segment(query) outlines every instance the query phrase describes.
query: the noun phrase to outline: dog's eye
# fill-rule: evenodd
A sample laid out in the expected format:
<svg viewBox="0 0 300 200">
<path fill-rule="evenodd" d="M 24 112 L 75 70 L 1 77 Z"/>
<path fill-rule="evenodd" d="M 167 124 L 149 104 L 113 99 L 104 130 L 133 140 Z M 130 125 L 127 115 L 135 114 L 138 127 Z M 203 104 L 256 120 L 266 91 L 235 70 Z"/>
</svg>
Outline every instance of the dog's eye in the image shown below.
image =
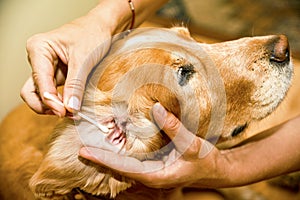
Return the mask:
<svg viewBox="0 0 300 200">
<path fill-rule="evenodd" d="M 238 126 L 232 131 L 231 136 L 233 137 L 238 135 L 242 132 L 244 131 L 247 126 L 247 122 L 246 124 Z"/>
<path fill-rule="evenodd" d="M 188 65 L 184 65 L 178 68 L 177 74 L 178 80 L 179 85 L 182 86 L 186 85 L 188 81 L 192 76 L 195 72 L 194 67 L 192 64 L 186 64 Z"/>
</svg>

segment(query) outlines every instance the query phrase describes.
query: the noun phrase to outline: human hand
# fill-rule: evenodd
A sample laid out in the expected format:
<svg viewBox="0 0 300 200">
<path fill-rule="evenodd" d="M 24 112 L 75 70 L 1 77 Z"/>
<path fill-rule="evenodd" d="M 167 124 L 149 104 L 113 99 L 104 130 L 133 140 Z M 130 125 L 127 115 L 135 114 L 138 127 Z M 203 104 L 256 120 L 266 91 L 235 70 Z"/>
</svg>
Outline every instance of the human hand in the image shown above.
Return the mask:
<svg viewBox="0 0 300 200">
<path fill-rule="evenodd" d="M 21 96 L 26 103 L 36 112 L 42 114 L 55 114 L 62 117 L 66 115 L 66 111 L 73 113 L 80 109 L 84 89 L 87 77 L 96 63 L 99 62 L 109 49 L 112 35 L 119 33 L 131 27 L 136 27 L 140 24 L 150 15 L 165 3 L 167 0 L 154 1 L 148 0 L 138 1 L 134 2 L 134 16 L 131 8 L 133 4 L 123 0 L 101 0 L 99 4 L 86 15 L 78 19 L 55 30 L 45 33 L 36 35 L 30 38 L 27 43 L 28 59 L 31 65 L 33 73 L 24 85 L 21 91 Z M 44 92 L 48 92 L 58 100 L 64 103 L 64 106 L 59 105 L 53 101 L 43 97 Z M 55 87 L 65 84 L 63 94 L 62 98 Z"/>
<path fill-rule="evenodd" d="M 27 47 L 28 59 L 32 69 L 32 76 L 25 83 L 21 91 L 21 96 L 26 103 L 36 112 L 42 114 L 49 114 L 53 113 L 61 117 L 66 115 L 67 111 L 72 112 L 76 111 L 80 109 L 83 93 L 88 75 L 97 62 L 99 62 L 109 49 L 111 37 L 113 33 L 111 29 L 111 25 L 106 24 L 109 20 L 99 20 L 99 17 L 95 17 L 94 11 L 59 28 L 49 32 L 35 35 L 27 41 Z M 55 96 L 60 101 L 64 103 L 64 107 L 50 100 L 43 97 L 43 92 L 48 92 Z M 58 93 L 57 86 L 64 84 L 63 97 Z"/>
<path fill-rule="evenodd" d="M 129 157 L 114 153 L 103 149 L 90 147 L 83 147 L 80 151 L 79 155 L 96 163 L 110 168 L 123 175 L 138 181 L 149 187 L 160 188 L 167 188 L 179 186 L 193 185 L 199 187 L 216 187 L 223 184 L 224 177 L 226 174 L 223 170 L 225 161 L 220 151 L 207 141 L 204 140 L 196 136 L 185 128 L 179 120 L 172 114 L 168 112 L 159 104 L 155 104 L 152 110 L 155 121 L 170 138 L 176 147 L 168 156 L 167 159 L 156 161 L 140 161 L 132 157 Z"/>
</svg>

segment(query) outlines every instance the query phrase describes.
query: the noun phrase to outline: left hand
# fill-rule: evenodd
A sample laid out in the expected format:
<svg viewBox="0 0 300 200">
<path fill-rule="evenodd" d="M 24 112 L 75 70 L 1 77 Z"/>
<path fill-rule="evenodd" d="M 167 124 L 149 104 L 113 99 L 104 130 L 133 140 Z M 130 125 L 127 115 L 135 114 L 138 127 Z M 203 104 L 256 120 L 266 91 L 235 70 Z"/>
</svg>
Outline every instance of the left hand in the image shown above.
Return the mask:
<svg viewBox="0 0 300 200">
<path fill-rule="evenodd" d="M 185 128 L 182 124 L 173 114 L 166 111 L 159 103 L 154 105 L 152 110 L 154 118 L 156 122 L 172 140 L 176 148 L 167 157 L 164 161 L 160 160 L 156 161 L 146 160 L 148 161 L 141 161 L 131 157 L 120 155 L 104 149 L 89 147 L 83 147 L 80 151 L 79 155 L 96 163 L 110 168 L 120 174 L 138 181 L 149 187 L 158 188 L 167 188 L 181 186 L 185 186 L 193 184 L 198 187 L 218 187 L 225 184 L 224 182 L 226 173 L 222 170 L 225 169 L 226 161 L 219 150 L 210 143 L 196 136 Z"/>
</svg>

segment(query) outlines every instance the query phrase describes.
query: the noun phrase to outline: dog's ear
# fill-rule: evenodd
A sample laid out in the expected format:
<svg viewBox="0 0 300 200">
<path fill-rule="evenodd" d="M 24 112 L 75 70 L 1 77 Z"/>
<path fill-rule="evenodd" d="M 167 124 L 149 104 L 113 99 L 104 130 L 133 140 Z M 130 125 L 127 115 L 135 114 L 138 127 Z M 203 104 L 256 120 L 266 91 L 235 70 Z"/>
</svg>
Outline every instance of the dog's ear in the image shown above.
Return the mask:
<svg viewBox="0 0 300 200">
<path fill-rule="evenodd" d="M 176 27 L 172 27 L 171 30 L 178 33 L 179 34 L 186 38 L 193 39 L 191 36 L 189 31 L 188 28 L 184 27 L 174 26 Z"/>
</svg>

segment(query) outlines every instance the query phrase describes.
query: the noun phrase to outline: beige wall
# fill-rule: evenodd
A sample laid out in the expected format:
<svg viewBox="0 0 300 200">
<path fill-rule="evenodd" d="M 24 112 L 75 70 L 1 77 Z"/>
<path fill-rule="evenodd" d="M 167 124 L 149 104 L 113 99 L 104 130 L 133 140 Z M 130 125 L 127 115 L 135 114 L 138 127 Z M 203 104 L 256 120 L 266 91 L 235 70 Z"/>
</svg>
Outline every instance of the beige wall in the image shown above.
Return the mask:
<svg viewBox="0 0 300 200">
<path fill-rule="evenodd" d="M 24 1 L 18 0 L 0 0 L 0 93 L 0 120 L 14 107 L 22 102 L 21 98 L 19 96 L 19 92 L 25 80 L 29 77 L 31 72 L 30 67 L 27 62 L 27 56 L 25 48 L 26 40 L 32 35 L 39 32 L 44 32 L 57 27 L 75 18 L 85 14 L 89 10 L 96 5 L 99 0 L 28 0 Z"/>
</svg>

